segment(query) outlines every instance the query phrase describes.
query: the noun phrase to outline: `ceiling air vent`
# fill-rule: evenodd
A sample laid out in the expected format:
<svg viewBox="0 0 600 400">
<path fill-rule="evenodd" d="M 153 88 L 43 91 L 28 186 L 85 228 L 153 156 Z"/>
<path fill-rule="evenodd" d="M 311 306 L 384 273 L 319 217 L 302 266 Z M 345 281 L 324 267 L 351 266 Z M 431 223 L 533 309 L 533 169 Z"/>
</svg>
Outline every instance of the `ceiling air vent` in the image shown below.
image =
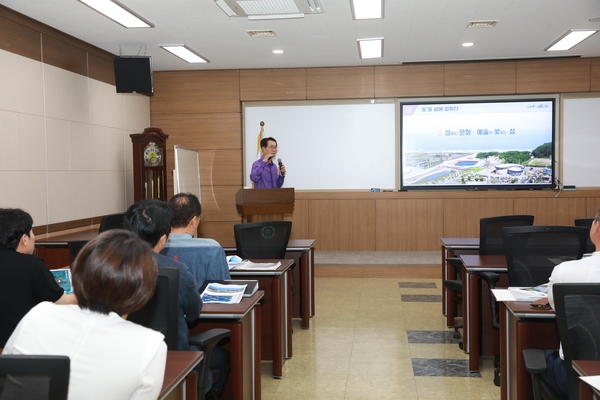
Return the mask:
<svg viewBox="0 0 600 400">
<path fill-rule="evenodd" d="M 468 25 L 467 24 L 467 28 L 490 28 L 495 27 L 498 21 L 499 20 L 489 20 L 487 21 L 470 21 Z"/>
<path fill-rule="evenodd" d="M 272 37 L 276 36 L 275 32 L 272 30 L 247 30 L 249 31 L 245 31 L 252 37 Z"/>
<path fill-rule="evenodd" d="M 320 0 L 215 0 L 215 2 L 229 17 L 246 17 L 250 19 L 273 19 L 296 18 L 303 18 L 305 14 L 318 14 L 323 13 L 323 9 Z"/>
</svg>

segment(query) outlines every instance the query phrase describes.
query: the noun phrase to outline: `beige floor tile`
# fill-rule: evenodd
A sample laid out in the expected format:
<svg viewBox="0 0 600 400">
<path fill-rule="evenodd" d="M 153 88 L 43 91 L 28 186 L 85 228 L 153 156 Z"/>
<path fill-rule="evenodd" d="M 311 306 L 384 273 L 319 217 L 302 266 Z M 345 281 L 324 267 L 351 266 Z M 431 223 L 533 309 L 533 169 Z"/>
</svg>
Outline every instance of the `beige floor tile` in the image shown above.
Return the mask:
<svg viewBox="0 0 600 400">
<path fill-rule="evenodd" d="M 400 376 L 388 374 L 378 375 L 379 376 L 369 375 L 354 379 L 349 379 L 346 392 L 346 399 L 418 399 L 414 378 L 409 376 Z"/>
<path fill-rule="evenodd" d="M 386 376 L 387 375 L 397 377 L 413 377 L 412 359 L 406 357 L 386 358 L 382 358 L 378 359 L 357 357 L 353 356 L 350 360 L 349 375 L 351 379 L 360 379 L 366 375 Z"/>
<path fill-rule="evenodd" d="M 426 377 L 414 377 L 415 381 L 419 400 L 457 399 L 478 400 L 493 400 L 482 378 L 454 377 Z"/>
</svg>

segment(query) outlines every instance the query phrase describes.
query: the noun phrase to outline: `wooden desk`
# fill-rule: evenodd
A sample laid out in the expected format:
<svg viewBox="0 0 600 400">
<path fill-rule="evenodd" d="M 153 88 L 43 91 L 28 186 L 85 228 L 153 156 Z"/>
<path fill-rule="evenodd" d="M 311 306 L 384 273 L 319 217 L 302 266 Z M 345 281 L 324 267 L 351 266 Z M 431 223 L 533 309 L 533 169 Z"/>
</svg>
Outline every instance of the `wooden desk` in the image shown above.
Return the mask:
<svg viewBox="0 0 600 400">
<path fill-rule="evenodd" d="M 572 365 L 573 369 L 582 377 L 589 376 L 595 376 L 600 375 L 600 361 L 592 360 L 573 360 Z M 595 396 L 600 398 L 600 391 L 592 387 L 587 383 L 581 380 L 580 379 L 579 386 L 579 400 L 592 400 Z"/>
<path fill-rule="evenodd" d="M 507 269 L 506 264 L 506 260 L 504 255 L 461 255 L 459 256 L 463 263 L 463 272 L 462 276 L 463 282 L 463 350 L 469 354 L 469 371 L 479 371 L 479 358 L 481 346 L 481 322 L 480 318 L 481 308 L 481 280 L 477 272 L 493 272 L 506 273 Z"/>
<path fill-rule="evenodd" d="M 455 257 L 457 251 L 479 251 L 479 238 L 441 238 L 441 256 L 442 278 L 442 282 L 446 280 L 456 279 L 456 272 L 454 266 L 446 262 L 447 258 Z M 450 327 L 454 327 L 454 316 L 453 311 L 455 307 L 454 297 L 449 295 L 448 291 L 442 284 L 442 312 L 447 318 L 446 326 Z"/>
<path fill-rule="evenodd" d="M 261 307 L 260 302 L 265 294 L 262 290 L 258 290 L 253 296 L 244 299 L 238 304 L 204 304 L 202 310 L 198 324 L 189 330 L 190 336 L 197 334 L 212 328 L 222 328 L 231 330 L 229 341 L 224 347 L 229 350 L 231 357 L 231 369 L 227 384 L 221 398 L 235 400 L 250 399 L 261 400 L 261 370 L 260 366 L 261 342 Z"/>
<path fill-rule="evenodd" d="M 199 351 L 168 351 L 167 354 L 165 373 L 163 384 L 158 400 L 173 398 L 195 400 L 197 399 L 197 374 L 194 369 L 203 357 L 203 352 Z"/>
<path fill-rule="evenodd" d="M 281 266 L 274 270 L 229 270 L 232 280 L 258 280 L 260 289 L 264 290 L 264 295 L 261 307 L 261 349 L 261 360 L 273 360 L 273 377 L 281 378 L 283 374 L 283 365 L 285 360 L 292 357 L 292 335 L 291 294 L 291 281 L 289 277 L 290 269 L 294 264 L 294 259 L 285 259 L 281 260 L 251 260 L 258 263 L 263 262 L 281 262 Z"/>
<path fill-rule="evenodd" d="M 292 269 L 292 276 L 294 287 L 292 294 L 292 318 L 301 318 L 301 327 L 304 329 L 310 329 L 310 317 L 315 316 L 314 283 L 314 253 L 315 239 L 291 239 L 288 243 L 287 252 L 284 258 L 290 258 L 295 260 L 296 267 Z M 236 254 L 236 248 L 235 240 L 218 240 L 227 255 L 232 255 Z"/>
<path fill-rule="evenodd" d="M 544 310 L 531 307 L 528 302 L 513 302 L 500 302 L 500 356 L 501 378 L 501 400 L 524 400 L 533 398 L 530 376 L 526 371 L 522 351 L 527 348 L 548 349 L 558 349 L 559 345 L 558 331 L 553 310 Z"/>
<path fill-rule="evenodd" d="M 50 237 L 36 237 L 36 241 L 35 246 L 37 255 L 44 260 L 45 264 L 51 269 L 63 268 L 71 263 L 69 250 L 68 249 L 68 242 L 75 240 L 90 240 L 94 238 L 98 235 L 98 228 L 94 227 L 90 227 L 80 231 L 65 234 L 61 234 Z"/>
</svg>

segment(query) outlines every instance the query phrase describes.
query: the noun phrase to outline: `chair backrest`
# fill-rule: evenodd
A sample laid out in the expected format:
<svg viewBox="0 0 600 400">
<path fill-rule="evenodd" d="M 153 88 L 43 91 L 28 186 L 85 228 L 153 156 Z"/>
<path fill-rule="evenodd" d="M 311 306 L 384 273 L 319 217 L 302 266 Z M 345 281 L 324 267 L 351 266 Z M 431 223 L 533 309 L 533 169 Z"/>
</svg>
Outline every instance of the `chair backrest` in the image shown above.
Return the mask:
<svg viewBox="0 0 600 400">
<path fill-rule="evenodd" d="M 598 283 L 566 283 L 556 284 L 552 287 L 557 324 L 564 355 L 564 364 L 567 372 L 569 391 L 569 399 L 579 399 L 579 383 L 578 374 L 572 369 L 572 360 L 600 360 L 600 314 L 600 282 Z"/>
<path fill-rule="evenodd" d="M 178 303 L 179 281 L 179 270 L 175 268 L 163 267 L 159 267 L 159 272 L 156 290 L 152 298 L 139 310 L 132 313 L 128 316 L 128 320 L 160 332 L 165 336 L 165 341 L 169 350 L 177 350 L 178 328 Z"/>
<path fill-rule="evenodd" d="M 596 250 L 594 244 L 591 240 L 590 236 L 589 235 L 589 231 L 591 228 L 594 218 L 586 218 L 584 219 L 576 219 L 574 220 L 574 224 L 575 226 L 584 227 L 588 229 L 588 237 L 585 250 L 585 253 L 592 253 Z"/>
<path fill-rule="evenodd" d="M 89 240 L 72 240 L 67 243 L 69 251 L 70 257 L 70 261 L 71 265 L 72 265 L 75 259 L 82 248 L 88 241 Z"/>
<path fill-rule="evenodd" d="M 554 267 L 564 261 L 580 259 L 583 255 L 587 238 L 587 229 L 581 227 L 565 226 L 523 226 L 504 228 L 505 250 L 509 282 L 509 286 L 535 286 L 547 283 Z"/>
<path fill-rule="evenodd" d="M 269 221 L 265 222 L 258 222 L 239 224 L 234 225 L 234 232 L 237 251 L 237 255 L 244 259 L 280 259 L 284 258 L 290 235 L 292 226 L 292 222 L 288 221 Z"/>
<path fill-rule="evenodd" d="M 34 400 L 67 400 L 70 374 L 70 359 L 66 356 L 42 355 L 0 355 L 0 379 L 6 377 L 3 390 L 0 395 L 1 400 L 23 399 Z"/>
<path fill-rule="evenodd" d="M 123 226 L 125 214 L 124 212 L 122 213 L 118 213 L 106 215 L 101 220 L 98 232 L 101 233 L 108 230 L 115 229 L 123 229 Z"/>
<path fill-rule="evenodd" d="M 504 254 L 504 245 L 503 228 L 514 226 L 529 226 L 533 225 L 534 219 L 534 215 L 508 215 L 504 216 L 500 216 L 484 218 L 480 218 L 480 241 L 479 254 L 484 255 L 500 255 Z"/>
</svg>

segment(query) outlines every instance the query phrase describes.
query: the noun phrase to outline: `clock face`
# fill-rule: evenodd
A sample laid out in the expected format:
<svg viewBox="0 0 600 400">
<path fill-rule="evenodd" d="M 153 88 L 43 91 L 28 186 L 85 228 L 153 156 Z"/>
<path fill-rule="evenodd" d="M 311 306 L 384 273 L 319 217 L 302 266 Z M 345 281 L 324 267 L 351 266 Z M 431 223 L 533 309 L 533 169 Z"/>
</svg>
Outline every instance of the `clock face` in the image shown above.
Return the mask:
<svg viewBox="0 0 600 400">
<path fill-rule="evenodd" d="M 154 142 L 149 142 L 146 146 L 143 153 L 144 162 L 145 166 L 149 166 L 153 167 L 162 165 L 163 156 L 162 155 L 162 149 Z"/>
</svg>

